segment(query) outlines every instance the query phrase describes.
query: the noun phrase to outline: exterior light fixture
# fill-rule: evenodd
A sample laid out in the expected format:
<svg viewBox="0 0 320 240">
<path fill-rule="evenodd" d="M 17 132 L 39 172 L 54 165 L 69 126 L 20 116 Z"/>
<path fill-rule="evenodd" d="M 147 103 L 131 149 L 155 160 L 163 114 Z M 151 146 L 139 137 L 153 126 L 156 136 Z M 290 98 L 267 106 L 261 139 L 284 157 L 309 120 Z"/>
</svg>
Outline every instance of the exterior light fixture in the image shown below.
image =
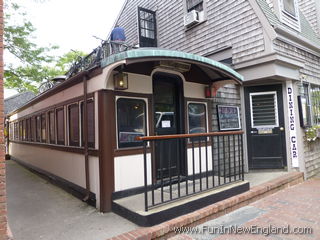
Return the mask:
<svg viewBox="0 0 320 240">
<path fill-rule="evenodd" d="M 115 90 L 124 90 L 128 89 L 128 74 L 120 72 L 115 74 L 114 73 L 113 79 L 114 77 L 114 86 Z"/>
</svg>

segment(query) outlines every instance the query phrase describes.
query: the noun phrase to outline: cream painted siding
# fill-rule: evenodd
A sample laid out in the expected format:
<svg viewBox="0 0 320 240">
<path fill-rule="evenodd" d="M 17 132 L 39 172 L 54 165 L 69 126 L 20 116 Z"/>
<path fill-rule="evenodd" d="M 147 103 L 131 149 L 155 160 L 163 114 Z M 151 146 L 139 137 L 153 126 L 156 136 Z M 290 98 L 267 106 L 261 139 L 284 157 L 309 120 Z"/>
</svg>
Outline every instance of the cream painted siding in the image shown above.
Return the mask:
<svg viewBox="0 0 320 240">
<path fill-rule="evenodd" d="M 244 0 L 215 0 L 205 1 L 207 17 L 207 21 L 204 22 L 187 30 L 184 26 L 184 0 L 153 1 L 149 0 L 129 0 L 121 13 L 117 23 L 124 27 L 126 32 L 128 43 L 134 45 L 138 43 L 137 6 L 156 11 L 158 42 L 158 47 L 188 52 L 200 55 L 204 55 L 226 47 L 232 47 L 233 61 L 235 63 L 255 58 L 261 55 L 265 48 L 264 44 L 262 27 L 257 17 L 248 1 Z"/>
<path fill-rule="evenodd" d="M 318 22 L 317 15 L 319 13 L 317 13 L 315 1 L 320 1 L 318 0 L 299 0 L 299 7 L 302 12 L 311 25 L 314 31 L 318 32 L 319 34 L 319 30 L 317 20 Z"/>
</svg>

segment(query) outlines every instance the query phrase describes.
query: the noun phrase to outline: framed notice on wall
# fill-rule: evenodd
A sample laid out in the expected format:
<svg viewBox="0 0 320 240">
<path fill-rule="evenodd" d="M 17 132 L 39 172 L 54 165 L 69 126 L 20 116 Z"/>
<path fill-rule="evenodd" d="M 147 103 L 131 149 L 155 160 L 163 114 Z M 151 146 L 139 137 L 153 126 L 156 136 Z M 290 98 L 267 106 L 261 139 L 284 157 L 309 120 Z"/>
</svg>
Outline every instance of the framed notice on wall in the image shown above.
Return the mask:
<svg viewBox="0 0 320 240">
<path fill-rule="evenodd" d="M 219 129 L 222 130 L 237 130 L 241 129 L 240 118 L 239 107 L 233 106 L 221 105 L 217 105 L 217 110 Z"/>
</svg>

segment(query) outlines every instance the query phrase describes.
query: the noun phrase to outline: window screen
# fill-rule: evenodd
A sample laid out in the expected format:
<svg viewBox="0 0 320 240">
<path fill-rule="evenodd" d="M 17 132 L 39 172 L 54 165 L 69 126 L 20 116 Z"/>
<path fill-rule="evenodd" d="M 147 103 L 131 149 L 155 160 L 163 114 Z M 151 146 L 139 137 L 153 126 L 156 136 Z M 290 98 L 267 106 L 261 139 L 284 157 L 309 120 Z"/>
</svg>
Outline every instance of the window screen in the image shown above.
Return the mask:
<svg viewBox="0 0 320 240">
<path fill-rule="evenodd" d="M 189 133 L 205 133 L 207 129 L 206 128 L 206 105 L 201 103 L 189 103 L 188 108 L 188 115 L 189 129 Z"/>
<path fill-rule="evenodd" d="M 141 146 L 142 142 L 135 139 L 139 136 L 144 136 L 146 133 L 146 106 L 145 101 L 138 99 L 121 98 L 117 100 L 117 116 L 118 138 L 118 144 L 119 148 L 128 147 Z"/>
<path fill-rule="evenodd" d="M 274 127 L 278 125 L 277 103 L 277 97 L 276 92 L 267 92 L 265 93 L 252 93 L 250 94 L 251 106 L 251 112 L 252 126 L 253 128 L 258 127 Z"/>
</svg>

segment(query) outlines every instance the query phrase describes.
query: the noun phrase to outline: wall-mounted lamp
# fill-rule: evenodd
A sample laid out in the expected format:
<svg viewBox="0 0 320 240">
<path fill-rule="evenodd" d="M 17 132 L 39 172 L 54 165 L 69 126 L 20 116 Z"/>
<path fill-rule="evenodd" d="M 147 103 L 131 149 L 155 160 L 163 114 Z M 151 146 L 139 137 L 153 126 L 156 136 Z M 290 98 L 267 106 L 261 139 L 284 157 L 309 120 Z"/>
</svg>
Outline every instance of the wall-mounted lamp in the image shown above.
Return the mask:
<svg viewBox="0 0 320 240">
<path fill-rule="evenodd" d="M 113 79 L 114 77 L 114 86 L 115 90 L 124 90 L 128 89 L 128 74 L 120 72 L 115 74 L 114 73 Z"/>
</svg>

